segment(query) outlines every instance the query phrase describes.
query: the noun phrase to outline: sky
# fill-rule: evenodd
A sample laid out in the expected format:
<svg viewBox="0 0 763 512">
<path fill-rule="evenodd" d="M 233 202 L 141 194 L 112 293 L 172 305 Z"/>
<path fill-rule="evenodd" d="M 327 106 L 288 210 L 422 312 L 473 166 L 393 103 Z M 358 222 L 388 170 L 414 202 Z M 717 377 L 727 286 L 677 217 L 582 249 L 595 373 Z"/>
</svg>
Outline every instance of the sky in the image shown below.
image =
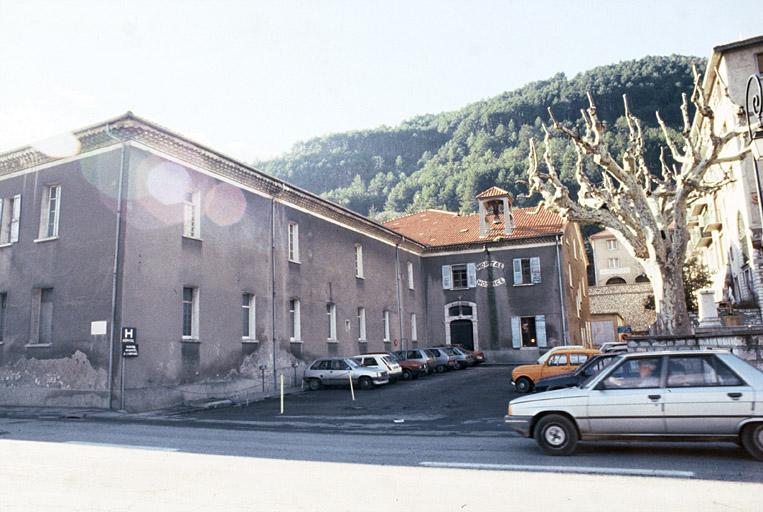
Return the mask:
<svg viewBox="0 0 763 512">
<path fill-rule="evenodd" d="M 708 57 L 716 44 L 762 34 L 760 0 L 620 1 L 484 1 L 311 0 L 297 1 L 175 0 L 85 1 L 65 0 L 0 0 L 0 151 L 6 151 L 117 116 L 129 111 L 241 160 L 269 159 L 290 149 L 295 142 L 335 132 L 395 125 L 415 115 L 449 111 L 562 71 L 570 77 L 593 67 L 650 55 L 686 54 Z"/>
</svg>

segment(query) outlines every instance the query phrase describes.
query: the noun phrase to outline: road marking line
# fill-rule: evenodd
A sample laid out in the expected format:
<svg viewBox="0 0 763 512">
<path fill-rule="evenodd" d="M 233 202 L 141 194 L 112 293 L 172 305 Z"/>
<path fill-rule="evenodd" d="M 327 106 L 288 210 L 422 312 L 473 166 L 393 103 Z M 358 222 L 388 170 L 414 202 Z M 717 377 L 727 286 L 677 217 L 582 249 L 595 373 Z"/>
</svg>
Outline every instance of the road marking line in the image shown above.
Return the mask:
<svg viewBox="0 0 763 512">
<path fill-rule="evenodd" d="M 695 473 L 691 471 L 684 471 L 649 469 L 633 468 L 590 467 L 586 466 L 545 466 L 502 464 L 463 463 L 451 462 L 433 462 L 425 461 L 419 463 L 419 465 L 429 467 L 466 469 L 501 470 L 529 471 L 536 472 L 571 473 L 598 474 L 603 474 L 637 476 L 656 476 L 682 478 L 691 478 L 695 477 Z"/>
<path fill-rule="evenodd" d="M 107 447 L 123 448 L 144 450 L 157 451 L 176 452 L 179 450 L 175 448 L 151 446 L 137 445 L 133 445 L 109 443 L 105 443 L 77 441 L 67 441 L 66 444 L 70 444 L 90 446 Z"/>
</svg>

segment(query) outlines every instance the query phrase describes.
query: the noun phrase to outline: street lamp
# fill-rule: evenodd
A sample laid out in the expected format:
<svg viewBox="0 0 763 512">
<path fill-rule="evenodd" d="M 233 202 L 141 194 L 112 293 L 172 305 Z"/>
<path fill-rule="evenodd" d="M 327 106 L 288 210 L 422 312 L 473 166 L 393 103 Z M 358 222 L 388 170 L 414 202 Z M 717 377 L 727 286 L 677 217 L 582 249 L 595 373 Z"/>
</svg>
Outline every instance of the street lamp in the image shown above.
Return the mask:
<svg viewBox="0 0 763 512">
<path fill-rule="evenodd" d="M 747 120 L 748 134 L 750 138 L 750 142 L 757 189 L 758 201 L 758 207 L 761 218 L 761 222 L 763 222 L 763 195 L 761 188 L 760 174 L 757 162 L 763 155 L 763 85 L 760 74 L 752 74 L 748 80 L 746 90 L 746 101 L 745 108 Z"/>
</svg>

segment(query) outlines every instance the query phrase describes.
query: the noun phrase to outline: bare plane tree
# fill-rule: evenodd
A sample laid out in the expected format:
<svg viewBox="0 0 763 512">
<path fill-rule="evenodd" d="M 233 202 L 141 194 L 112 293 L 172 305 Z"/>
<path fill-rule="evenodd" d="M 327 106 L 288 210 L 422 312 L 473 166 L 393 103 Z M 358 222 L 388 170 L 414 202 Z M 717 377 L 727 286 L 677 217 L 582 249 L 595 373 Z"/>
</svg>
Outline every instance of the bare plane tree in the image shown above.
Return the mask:
<svg viewBox="0 0 763 512">
<path fill-rule="evenodd" d="M 545 126 L 543 162 L 539 161 L 535 141 L 531 141 L 529 160 L 529 194 L 540 193 L 542 205 L 571 221 L 600 225 L 612 229 L 621 243 L 642 265 L 653 287 L 657 312 L 655 331 L 662 334 L 686 334 L 692 332 L 685 301 L 682 271 L 690 235 L 687 220 L 688 208 L 694 201 L 721 188 L 733 179 L 729 172 L 711 182 L 707 172 L 713 166 L 743 159 L 749 148 L 731 153 L 732 142 L 744 132 L 731 130 L 718 134 L 714 113 L 703 90 L 699 73 L 694 69 L 694 88 L 690 98 L 683 94 L 681 109 L 683 120 L 681 136 L 682 147 L 674 141 L 658 112 L 657 120 L 662 130 L 665 145 L 660 150 L 660 174 L 652 173 L 645 159 L 645 145 L 640 121 L 630 112 L 627 99 L 624 95 L 625 115 L 629 132 L 626 148 L 619 161 L 611 154 L 605 142 L 605 126 L 598 116 L 593 97 L 588 93 L 589 107 L 581 112 L 586 134 L 580 134 L 559 122 L 549 107 L 551 127 L 573 144 L 577 154 L 575 177 L 580 186 L 577 198 L 573 199 L 556 171 L 550 151 L 551 131 Z M 592 160 L 601 173 L 601 180 L 594 179 L 585 168 L 586 159 Z M 694 130 L 690 118 L 690 101 L 696 109 Z"/>
</svg>

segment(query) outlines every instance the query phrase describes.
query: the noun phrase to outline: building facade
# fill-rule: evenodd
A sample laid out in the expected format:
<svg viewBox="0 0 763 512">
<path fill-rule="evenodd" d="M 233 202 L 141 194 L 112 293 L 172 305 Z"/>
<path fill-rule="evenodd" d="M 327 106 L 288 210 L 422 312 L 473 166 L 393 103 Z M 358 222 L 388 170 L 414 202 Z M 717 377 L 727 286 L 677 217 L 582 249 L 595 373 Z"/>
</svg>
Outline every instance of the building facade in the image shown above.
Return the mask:
<svg viewBox="0 0 763 512">
<path fill-rule="evenodd" d="M 0 307 L 0 404 L 75 405 L 145 410 L 208 397 L 243 398 L 262 389 L 272 389 L 282 375 L 289 384 L 298 384 L 304 367 L 315 358 L 456 342 L 484 350 L 495 360 L 520 360 L 536 356 L 544 347 L 584 339 L 588 335 L 586 297 L 577 295 L 578 280 L 585 279 L 585 256 L 570 256 L 571 243 L 583 247 L 578 228 L 542 211 L 535 217 L 510 207 L 510 197 L 504 193 L 488 205 L 479 199 L 481 211 L 508 212 L 506 226 L 493 217 L 477 239 L 444 246 L 407 234 L 402 218 L 383 226 L 130 114 L 74 133 L 69 155 L 29 146 L 0 156 Z M 137 357 L 123 357 L 124 328 L 136 345 Z M 463 235 L 457 221 L 444 227 L 444 231 Z"/>
</svg>

